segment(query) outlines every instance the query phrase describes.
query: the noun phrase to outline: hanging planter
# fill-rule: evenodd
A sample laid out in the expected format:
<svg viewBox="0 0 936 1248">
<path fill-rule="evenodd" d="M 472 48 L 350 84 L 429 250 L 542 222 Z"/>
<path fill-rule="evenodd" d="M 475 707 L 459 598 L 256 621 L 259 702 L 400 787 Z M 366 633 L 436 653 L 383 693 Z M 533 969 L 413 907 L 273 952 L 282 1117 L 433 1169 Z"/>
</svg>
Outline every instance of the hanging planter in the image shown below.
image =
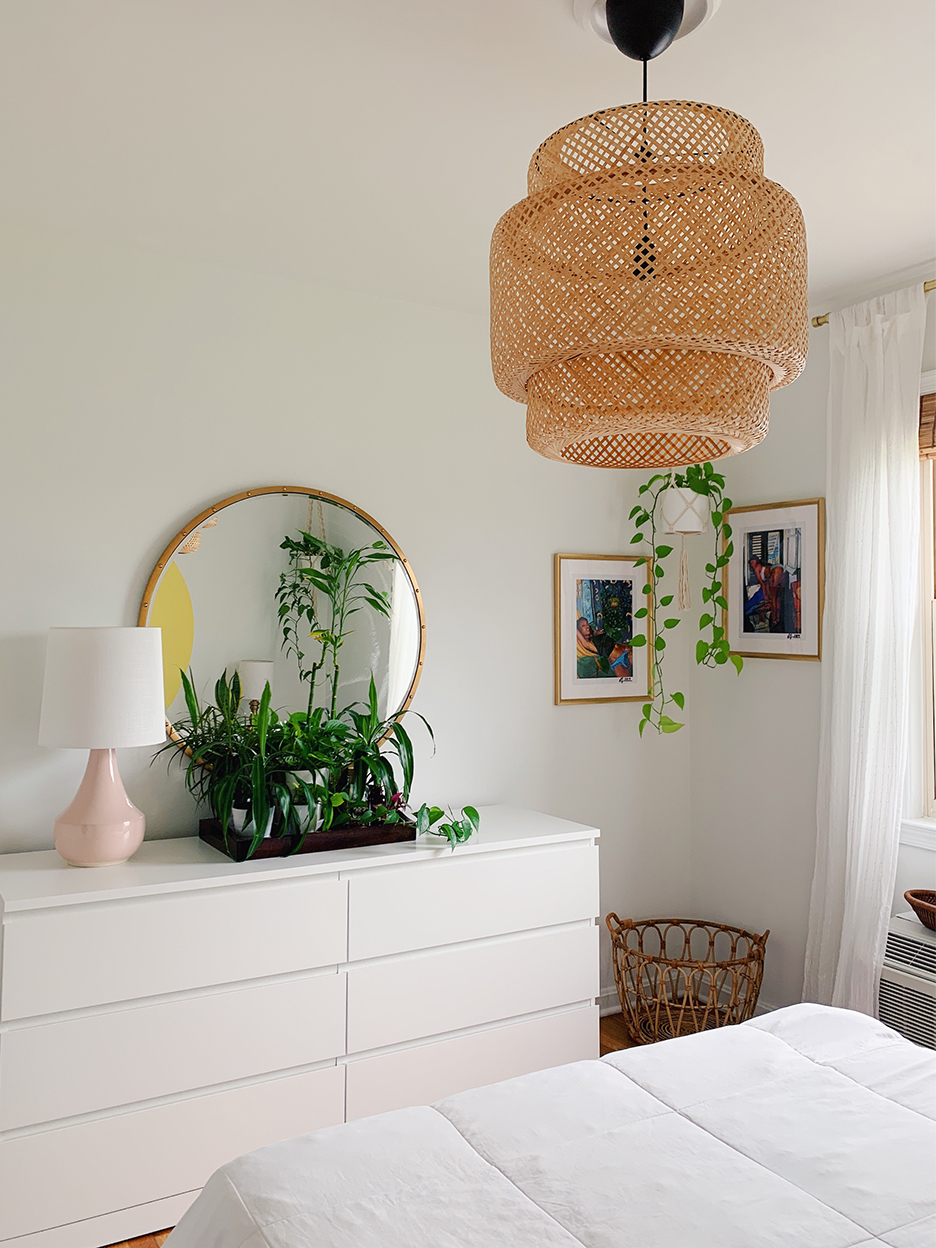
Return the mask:
<svg viewBox="0 0 936 1248">
<path fill-rule="evenodd" d="M 731 663 L 740 674 L 744 659 L 730 651 L 723 627 L 716 622 L 718 612 L 727 608 L 722 573 L 733 553 L 732 530 L 726 518 L 733 501 L 724 494 L 724 477 L 708 462 L 688 467 L 685 471 L 657 474 L 639 488 L 639 500 L 629 514 L 637 530 L 631 540 L 633 544 L 650 543 L 650 552 L 640 557 L 637 563 L 652 563 L 648 605 L 633 612 L 635 621 L 651 618 L 657 622 L 651 657 L 651 702 L 645 703 L 639 725 L 640 736 L 649 725 L 661 733 L 672 734 L 685 725 L 668 713 L 671 706 L 682 712 L 686 703 L 683 692 L 667 693 L 664 680 L 664 663 L 668 632 L 681 622 L 678 617 L 664 616 L 677 595 L 661 592 L 661 582 L 666 576 L 666 561 L 674 547 L 657 541 L 658 533 L 701 534 L 711 518 L 714 530 L 714 549 L 712 561 L 706 564 L 706 582 L 701 595 L 705 609 L 699 620 L 700 637 L 696 644 L 696 664 L 712 667 Z M 677 610 L 689 608 L 688 561 L 684 546 L 681 550 Z M 634 646 L 647 645 L 646 635 L 634 638 Z"/>
<path fill-rule="evenodd" d="M 687 485 L 672 485 L 661 493 L 661 512 L 665 533 L 680 535 L 680 556 L 677 601 L 680 610 L 688 610 L 691 604 L 688 558 L 685 543 L 685 536 L 702 534 L 707 526 L 710 506 L 709 496 L 698 492 Z"/>
</svg>

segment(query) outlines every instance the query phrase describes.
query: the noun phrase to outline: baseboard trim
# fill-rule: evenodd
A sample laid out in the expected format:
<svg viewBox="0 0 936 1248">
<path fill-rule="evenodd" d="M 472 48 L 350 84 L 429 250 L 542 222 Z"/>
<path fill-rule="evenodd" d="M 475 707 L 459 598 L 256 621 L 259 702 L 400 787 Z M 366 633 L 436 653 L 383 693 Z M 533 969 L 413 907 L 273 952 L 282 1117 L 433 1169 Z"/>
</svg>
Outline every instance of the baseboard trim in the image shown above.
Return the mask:
<svg viewBox="0 0 936 1248">
<path fill-rule="evenodd" d="M 598 999 L 599 1011 L 599 1016 L 604 1017 L 611 1014 L 619 1013 L 621 1009 L 616 987 L 612 985 L 601 989 Z M 754 1012 L 754 1017 L 758 1017 L 781 1008 L 760 998 Z"/>
</svg>

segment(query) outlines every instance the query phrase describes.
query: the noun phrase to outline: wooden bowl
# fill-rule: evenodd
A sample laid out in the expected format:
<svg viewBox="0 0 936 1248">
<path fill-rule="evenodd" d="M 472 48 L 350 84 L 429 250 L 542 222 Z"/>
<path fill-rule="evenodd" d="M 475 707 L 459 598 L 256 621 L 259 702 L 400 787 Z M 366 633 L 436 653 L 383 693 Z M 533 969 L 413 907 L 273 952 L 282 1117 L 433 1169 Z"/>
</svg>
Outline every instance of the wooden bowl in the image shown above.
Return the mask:
<svg viewBox="0 0 936 1248">
<path fill-rule="evenodd" d="M 924 889 L 915 889 L 904 892 L 905 900 L 909 903 L 922 924 L 931 930 L 936 931 L 936 892 Z"/>
</svg>

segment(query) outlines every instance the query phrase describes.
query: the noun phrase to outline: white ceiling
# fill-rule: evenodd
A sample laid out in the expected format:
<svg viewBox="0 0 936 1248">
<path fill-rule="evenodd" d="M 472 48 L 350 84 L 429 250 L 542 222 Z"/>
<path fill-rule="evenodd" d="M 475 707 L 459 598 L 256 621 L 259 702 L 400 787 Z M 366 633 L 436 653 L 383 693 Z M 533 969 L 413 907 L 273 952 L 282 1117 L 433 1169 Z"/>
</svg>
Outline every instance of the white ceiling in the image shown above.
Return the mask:
<svg viewBox="0 0 936 1248">
<path fill-rule="evenodd" d="M 484 310 L 487 300 L 487 251 L 491 229 L 501 213 L 525 193 L 525 169 L 533 149 L 551 130 L 589 111 L 638 98 L 640 67 L 575 25 L 571 0 L 0 0 L 0 211 L 9 221 L 31 221 L 154 250 L 451 307 Z M 807 218 L 813 306 L 836 293 L 927 259 L 935 253 L 934 5 L 922 0 L 724 0 L 713 20 L 650 66 L 650 96 L 715 102 L 749 117 L 765 138 L 767 174 L 796 194 Z"/>
</svg>

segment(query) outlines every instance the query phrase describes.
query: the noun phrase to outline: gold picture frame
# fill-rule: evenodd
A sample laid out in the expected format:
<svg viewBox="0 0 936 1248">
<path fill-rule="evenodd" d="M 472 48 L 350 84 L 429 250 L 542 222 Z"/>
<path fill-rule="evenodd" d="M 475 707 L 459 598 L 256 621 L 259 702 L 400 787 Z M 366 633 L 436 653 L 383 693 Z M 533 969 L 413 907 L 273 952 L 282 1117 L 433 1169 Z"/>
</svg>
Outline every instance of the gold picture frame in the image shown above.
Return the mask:
<svg viewBox="0 0 936 1248">
<path fill-rule="evenodd" d="M 729 562 L 722 570 L 722 594 L 728 606 L 722 609 L 722 623 L 732 652 L 742 657 L 819 662 L 822 657 L 822 623 L 825 589 L 825 498 L 813 498 L 736 507 L 725 514 L 732 529 L 731 539 L 722 539 L 723 554 L 730 540 L 735 548 Z M 752 613 L 751 599 L 762 596 L 756 607 L 767 627 L 747 628 Z M 764 518 L 756 528 L 738 519 L 760 513 Z M 784 544 L 796 543 L 796 555 L 783 554 Z M 782 553 L 778 562 L 771 560 L 778 550 Z M 775 546 L 770 552 L 763 549 L 770 542 Z M 769 582 L 765 568 L 774 572 Z M 760 568 L 747 570 L 755 562 Z"/>
<path fill-rule="evenodd" d="M 561 553 L 554 556 L 554 672 L 556 705 L 650 701 L 652 685 L 651 653 L 653 644 L 652 595 L 643 591 L 650 583 L 652 563 L 648 561 L 638 566 L 639 555 L 590 555 Z M 635 628 L 632 612 L 642 606 L 648 607 L 646 645 L 636 648 L 627 639 L 640 634 Z M 604 593 L 615 595 L 607 600 L 616 616 L 613 627 L 624 632 L 624 640 L 605 634 Z M 601 655 L 610 672 L 599 670 L 600 647 L 595 647 L 595 635 L 606 636 L 607 655 Z M 582 592 L 591 596 L 590 606 L 583 607 Z M 594 669 L 586 675 L 580 674 L 589 668 L 594 653 Z M 620 592 L 600 588 L 620 584 Z M 645 661 L 636 657 L 640 649 L 646 650 Z M 587 633 L 579 626 L 583 617 L 588 625 Z"/>
</svg>

